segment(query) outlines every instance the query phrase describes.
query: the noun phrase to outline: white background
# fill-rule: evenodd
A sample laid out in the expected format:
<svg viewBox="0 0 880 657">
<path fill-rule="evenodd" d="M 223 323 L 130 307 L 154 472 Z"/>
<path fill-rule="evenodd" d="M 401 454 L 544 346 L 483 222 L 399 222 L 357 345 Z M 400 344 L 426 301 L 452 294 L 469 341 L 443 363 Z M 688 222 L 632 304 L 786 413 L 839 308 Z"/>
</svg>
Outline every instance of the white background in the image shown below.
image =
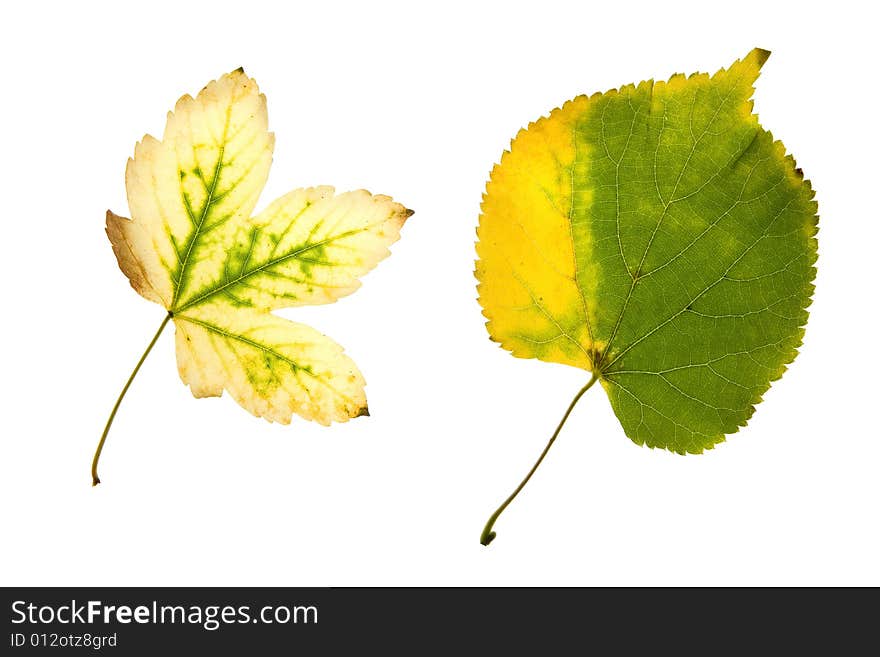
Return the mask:
<svg viewBox="0 0 880 657">
<path fill-rule="evenodd" d="M 870 3 L 555 3 L 286 3 L 250 0 L 231 3 L 13 3 L 0 16 L 2 235 L 3 322 L 0 584 L 9 585 L 579 585 L 827 584 L 880 585 L 880 444 L 877 418 L 877 62 L 876 22 L 859 8 Z M 785 142 L 817 189 L 821 215 L 817 291 L 802 353 L 781 381 L 773 385 L 749 426 L 706 455 L 684 457 L 636 446 L 626 438 L 599 386 L 583 399 L 539 472 L 497 525 L 498 539 L 487 549 L 477 542 L 484 520 L 527 471 L 587 374 L 571 368 L 513 358 L 488 340 L 475 297 L 473 241 L 481 195 L 489 170 L 518 129 L 571 97 L 677 72 L 716 71 L 756 46 L 774 51 L 757 84 L 756 107 L 763 125 Z M 277 137 L 273 170 L 258 209 L 293 187 L 322 184 L 389 194 L 415 210 L 390 258 L 365 278 L 363 289 L 334 305 L 281 312 L 312 325 L 342 343 L 367 377 L 371 416 L 327 429 L 295 418 L 287 427 L 250 417 L 228 397 L 195 401 L 176 375 L 172 331 L 164 333 L 124 401 L 104 452 L 101 487 L 90 487 L 89 464 L 104 421 L 124 381 L 165 312 L 129 289 L 102 230 L 107 207 L 125 215 L 124 164 L 144 132 L 159 136 L 175 99 L 239 65 L 257 79 L 268 98 L 271 127 Z"/>
</svg>

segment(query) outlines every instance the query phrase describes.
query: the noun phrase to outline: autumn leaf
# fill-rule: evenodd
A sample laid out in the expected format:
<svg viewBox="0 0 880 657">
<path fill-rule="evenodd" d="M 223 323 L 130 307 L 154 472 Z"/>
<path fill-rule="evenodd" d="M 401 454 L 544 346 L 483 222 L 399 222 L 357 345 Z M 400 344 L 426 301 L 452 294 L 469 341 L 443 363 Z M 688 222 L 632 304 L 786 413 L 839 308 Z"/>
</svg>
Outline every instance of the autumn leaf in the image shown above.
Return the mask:
<svg viewBox="0 0 880 657">
<path fill-rule="evenodd" d="M 147 135 L 135 148 L 134 157 L 128 161 L 125 177 L 131 220 L 107 212 L 106 230 L 119 264 L 135 291 L 169 311 L 131 376 L 109 418 L 93 462 L 93 483 L 98 484 L 97 463 L 108 431 L 123 395 L 167 322 L 175 324 L 178 371 L 195 397 L 220 396 L 226 389 L 243 408 L 270 421 L 288 423 L 293 413 L 325 425 L 368 414 L 362 374 L 337 343 L 311 328 L 274 315 L 269 311 L 286 307 L 330 303 L 357 290 L 361 277 L 387 255 L 410 211 L 387 197 L 360 191 L 336 194 L 332 187 L 297 189 L 281 197 L 253 217 L 252 213 L 269 174 L 275 137 L 268 130 L 266 101 L 255 82 L 240 69 L 211 82 L 195 97 L 183 96 L 169 115 L 162 141 Z"/>
<path fill-rule="evenodd" d="M 709 449 L 746 424 L 771 382 L 781 376 L 801 345 L 815 274 L 817 220 L 814 193 L 785 147 L 760 125 L 752 109 L 753 85 L 769 52 L 757 49 L 716 75 L 675 75 L 666 82 L 648 81 L 604 93 L 577 97 L 519 133 L 493 170 L 484 198 L 478 233 L 477 288 L 491 338 L 515 356 L 565 364 L 591 371 L 592 377 L 576 397 L 550 441 L 551 445 L 576 401 L 596 381 L 600 381 L 627 436 L 637 443 L 685 454 Z M 491 518 L 480 540 L 486 545 L 495 537 L 491 526 L 532 473 Z"/>
</svg>

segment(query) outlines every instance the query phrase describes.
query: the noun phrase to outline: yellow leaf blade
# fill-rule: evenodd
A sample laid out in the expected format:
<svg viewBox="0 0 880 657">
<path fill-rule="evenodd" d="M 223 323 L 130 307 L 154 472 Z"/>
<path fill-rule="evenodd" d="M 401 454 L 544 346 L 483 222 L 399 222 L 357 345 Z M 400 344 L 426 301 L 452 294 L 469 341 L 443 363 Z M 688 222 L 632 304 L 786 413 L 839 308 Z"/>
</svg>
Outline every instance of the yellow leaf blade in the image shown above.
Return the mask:
<svg viewBox="0 0 880 657">
<path fill-rule="evenodd" d="M 175 317 L 178 368 L 181 378 L 196 397 L 219 396 L 225 388 L 242 407 L 256 416 L 285 424 L 289 423 L 293 413 L 325 425 L 368 414 L 363 378 L 353 361 L 344 354 L 341 346 L 312 328 L 257 310 L 217 302 L 201 305 Z"/>
<path fill-rule="evenodd" d="M 579 270 L 575 258 L 570 217 L 573 202 L 581 203 L 590 190 L 581 190 L 579 198 L 573 193 L 571 167 L 575 160 L 574 123 L 590 104 L 587 98 L 581 96 L 521 131 L 493 170 L 484 197 L 478 234 L 476 274 L 480 300 L 491 338 L 518 357 L 539 359 L 590 369 L 592 341 L 587 305 L 578 284 L 586 285 L 591 272 Z"/>
<path fill-rule="evenodd" d="M 274 140 L 269 132 L 265 98 L 259 91 L 257 83 L 238 70 L 210 83 L 195 97 L 183 96 L 169 115 L 163 139 L 159 141 L 148 135 L 138 144 L 126 170 L 126 185 L 132 218 L 156 255 L 141 261 L 150 264 L 143 272 L 167 309 L 175 308 L 190 292 L 215 280 L 226 250 L 231 243 L 240 223 L 248 219 L 268 176 Z"/>
<path fill-rule="evenodd" d="M 411 212 L 386 196 L 374 195 L 362 190 L 335 195 L 331 186 L 294 190 L 278 199 L 259 215 L 241 227 L 223 262 L 221 280 L 196 293 L 179 311 L 222 295 L 236 303 L 269 310 L 284 307 L 331 303 L 355 291 L 360 285 L 359 278 L 390 254 L 388 247 L 399 239 L 401 227 Z"/>
</svg>

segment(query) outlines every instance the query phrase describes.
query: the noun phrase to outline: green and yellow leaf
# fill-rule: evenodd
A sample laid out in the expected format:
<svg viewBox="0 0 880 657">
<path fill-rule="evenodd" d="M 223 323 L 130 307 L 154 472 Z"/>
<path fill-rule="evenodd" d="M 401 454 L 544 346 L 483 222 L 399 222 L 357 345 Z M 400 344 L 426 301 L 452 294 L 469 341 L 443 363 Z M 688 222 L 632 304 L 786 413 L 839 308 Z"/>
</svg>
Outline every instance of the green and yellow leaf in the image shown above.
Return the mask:
<svg viewBox="0 0 880 657">
<path fill-rule="evenodd" d="M 519 133 L 492 172 L 484 198 L 478 233 L 477 287 L 491 337 L 518 357 L 532 357 L 591 370 L 598 376 L 627 435 L 637 443 L 684 453 L 709 449 L 746 423 L 771 381 L 779 378 L 801 343 L 815 275 L 817 207 L 812 189 L 782 145 L 761 127 L 752 109 L 753 85 L 769 53 L 758 48 L 716 75 L 673 76 L 667 83 L 649 81 L 570 101 Z"/>
<path fill-rule="evenodd" d="M 252 214 L 271 166 L 274 137 L 268 130 L 266 102 L 255 81 L 239 69 L 208 84 L 195 98 L 183 96 L 169 115 L 163 140 L 147 136 L 138 144 L 125 172 L 131 220 L 107 212 L 107 232 L 120 266 L 137 292 L 167 309 L 175 323 L 179 373 L 196 397 L 219 396 L 226 389 L 247 411 L 271 421 L 289 423 L 292 413 L 325 424 L 367 414 L 363 377 L 338 344 L 310 328 L 272 315 L 269 310 L 292 306 L 329 303 L 358 289 L 359 279 L 387 255 L 410 211 L 387 197 L 360 190 L 336 195 L 332 186 L 295 190 L 274 201 L 261 214 Z"/>
</svg>

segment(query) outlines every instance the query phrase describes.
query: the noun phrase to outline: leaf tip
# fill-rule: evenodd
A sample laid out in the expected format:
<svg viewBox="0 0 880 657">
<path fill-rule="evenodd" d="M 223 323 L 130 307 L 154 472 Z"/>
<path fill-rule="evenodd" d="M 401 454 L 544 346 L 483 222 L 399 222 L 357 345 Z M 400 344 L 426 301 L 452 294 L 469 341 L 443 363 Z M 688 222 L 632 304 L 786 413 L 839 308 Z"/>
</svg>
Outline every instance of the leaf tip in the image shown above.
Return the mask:
<svg viewBox="0 0 880 657">
<path fill-rule="evenodd" d="M 756 47 L 749 54 L 747 58 L 754 60 L 758 69 L 762 68 L 763 65 L 771 55 L 771 51 L 762 48 Z"/>
<path fill-rule="evenodd" d="M 369 411 L 368 406 L 365 405 L 357 411 L 357 413 L 353 416 L 356 417 L 367 417 L 371 416 Z"/>
<path fill-rule="evenodd" d="M 405 219 L 407 219 L 416 213 L 415 212 L 415 211 L 411 209 L 405 207 L 404 211 Z"/>
<path fill-rule="evenodd" d="M 237 74 L 246 75 L 246 74 L 243 67 L 239 65 L 239 67 L 235 69 L 230 73 L 233 74 Z"/>
</svg>

